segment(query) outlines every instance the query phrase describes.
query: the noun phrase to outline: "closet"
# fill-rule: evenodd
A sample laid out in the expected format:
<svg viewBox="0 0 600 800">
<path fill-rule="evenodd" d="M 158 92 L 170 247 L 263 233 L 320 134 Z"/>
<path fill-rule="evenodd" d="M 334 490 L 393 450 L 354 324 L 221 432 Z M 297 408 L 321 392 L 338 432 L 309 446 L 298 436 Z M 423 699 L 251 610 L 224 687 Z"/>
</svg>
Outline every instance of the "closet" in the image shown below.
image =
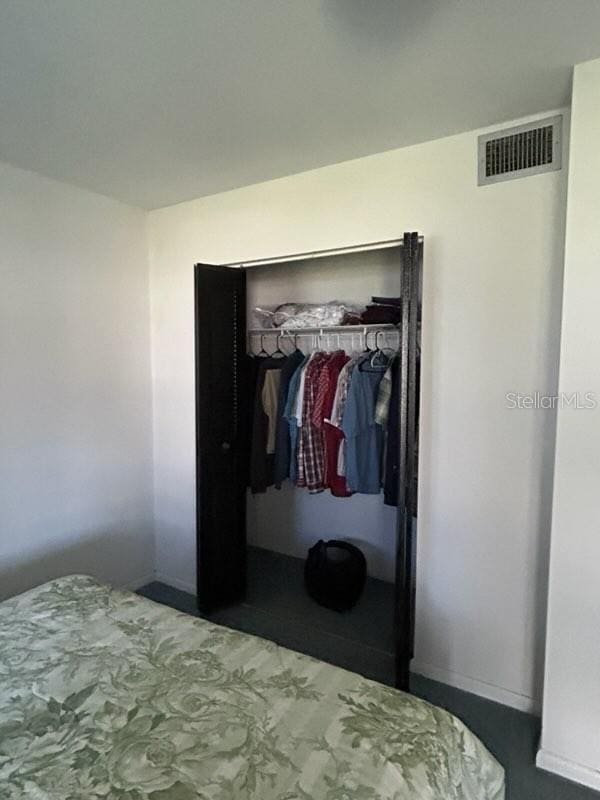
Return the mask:
<svg viewBox="0 0 600 800">
<path fill-rule="evenodd" d="M 353 530 L 347 499 L 313 494 L 287 484 L 282 491 L 271 486 L 264 495 L 251 495 L 248 491 L 248 454 L 254 401 L 249 374 L 249 353 L 301 350 L 351 350 L 391 346 L 397 353 L 398 503 L 392 514 L 380 515 L 390 530 L 385 532 L 394 584 L 394 637 L 396 686 L 407 690 L 414 635 L 415 566 L 418 463 L 418 425 L 423 238 L 416 233 L 406 233 L 399 239 L 222 265 L 195 264 L 197 566 L 199 610 L 206 613 L 242 602 L 246 593 L 248 541 L 266 548 L 275 535 L 270 522 L 275 516 L 283 553 L 294 547 L 298 556 L 319 538 L 350 538 L 362 532 Z M 249 309 L 292 302 L 344 300 L 368 303 L 374 294 L 400 297 L 400 324 L 350 325 L 284 331 L 248 328 Z M 301 516 L 310 516 L 311 503 L 322 503 L 321 508 L 332 511 L 331 519 L 345 520 L 348 537 L 337 531 L 299 529 Z M 354 510 L 360 502 L 384 504 L 382 495 L 353 495 Z M 369 546 L 369 530 L 362 530 Z M 289 519 L 285 520 L 285 508 L 290 507 Z"/>
</svg>

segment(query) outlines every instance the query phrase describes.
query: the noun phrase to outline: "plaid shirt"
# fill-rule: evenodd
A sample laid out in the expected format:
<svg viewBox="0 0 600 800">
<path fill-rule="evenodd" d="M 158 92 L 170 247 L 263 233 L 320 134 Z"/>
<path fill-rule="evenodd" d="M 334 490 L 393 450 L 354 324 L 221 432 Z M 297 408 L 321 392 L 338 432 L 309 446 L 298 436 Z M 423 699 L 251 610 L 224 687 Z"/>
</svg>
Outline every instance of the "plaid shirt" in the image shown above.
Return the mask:
<svg viewBox="0 0 600 800">
<path fill-rule="evenodd" d="M 333 398 L 328 399 L 331 391 L 331 385 L 334 379 L 337 386 L 337 380 L 341 367 L 348 361 L 348 357 L 342 349 L 329 354 L 327 359 L 319 373 L 318 378 L 318 383 L 317 394 L 313 411 L 312 421 L 315 426 L 322 429 L 326 416 L 330 415 Z"/>
<path fill-rule="evenodd" d="M 340 428 L 349 387 L 353 369 L 365 355 L 361 354 L 351 358 L 342 368 L 339 373 L 337 386 L 332 409 L 329 421 L 331 425 Z"/>
<path fill-rule="evenodd" d="M 329 355 L 324 353 L 316 353 L 306 368 L 302 416 L 302 425 L 299 432 L 297 485 L 308 488 L 313 494 L 324 490 L 324 467 L 325 457 L 322 432 L 314 423 L 314 413 L 322 384 L 321 375 L 329 359 Z"/>
</svg>

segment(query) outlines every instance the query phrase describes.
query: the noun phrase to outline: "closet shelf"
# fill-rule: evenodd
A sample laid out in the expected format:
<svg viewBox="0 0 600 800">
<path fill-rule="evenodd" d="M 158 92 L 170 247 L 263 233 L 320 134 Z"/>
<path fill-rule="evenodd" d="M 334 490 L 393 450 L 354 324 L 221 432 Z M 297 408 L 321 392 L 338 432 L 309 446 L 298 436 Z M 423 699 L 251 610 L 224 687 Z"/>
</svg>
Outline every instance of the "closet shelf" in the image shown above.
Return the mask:
<svg viewBox="0 0 600 800">
<path fill-rule="evenodd" d="M 349 333 L 361 333 L 375 331 L 395 331 L 399 329 L 399 325 L 383 324 L 349 325 L 293 328 L 252 328 L 247 330 L 249 335 L 281 335 L 293 337 L 305 334 Z"/>
</svg>

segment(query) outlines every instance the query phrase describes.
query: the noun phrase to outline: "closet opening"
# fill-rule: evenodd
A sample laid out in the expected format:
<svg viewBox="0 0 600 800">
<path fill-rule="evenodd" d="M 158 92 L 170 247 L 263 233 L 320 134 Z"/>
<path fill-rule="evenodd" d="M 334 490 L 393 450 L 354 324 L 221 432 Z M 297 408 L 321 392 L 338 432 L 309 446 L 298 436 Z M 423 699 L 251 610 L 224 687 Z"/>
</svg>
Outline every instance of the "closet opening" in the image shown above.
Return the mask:
<svg viewBox="0 0 600 800">
<path fill-rule="evenodd" d="M 405 689 L 413 646 L 418 458 L 418 423 L 421 299 L 423 239 L 413 232 L 399 240 L 227 265 L 195 265 L 196 349 L 198 601 L 202 612 L 236 628 L 272 639 L 283 645 Z M 306 589 L 304 572 L 307 553 L 319 540 L 341 540 L 357 546 L 366 557 L 367 579 L 359 599 L 350 610 L 337 611 L 317 603 Z M 348 394 L 354 368 L 358 374 L 340 418 L 330 420 L 340 388 Z M 311 429 L 290 419 L 294 411 L 310 414 Z M 303 379 L 311 397 L 298 405 L 298 391 Z M 337 425 L 343 445 L 327 432 Z M 341 388 L 340 375 L 351 373 Z"/>
</svg>

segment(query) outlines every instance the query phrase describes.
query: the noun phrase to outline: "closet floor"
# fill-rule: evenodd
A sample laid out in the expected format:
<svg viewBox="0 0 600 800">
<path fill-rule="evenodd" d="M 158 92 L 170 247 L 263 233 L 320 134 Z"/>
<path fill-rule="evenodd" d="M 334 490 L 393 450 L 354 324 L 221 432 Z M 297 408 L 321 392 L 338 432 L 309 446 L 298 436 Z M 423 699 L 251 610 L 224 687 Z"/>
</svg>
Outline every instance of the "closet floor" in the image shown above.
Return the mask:
<svg viewBox="0 0 600 800">
<path fill-rule="evenodd" d="M 211 621 L 273 640 L 289 648 L 300 651 L 393 686 L 393 585 L 369 577 L 359 604 L 349 612 L 339 613 L 322 608 L 308 597 L 304 588 L 302 560 L 251 546 L 248 550 L 248 584 L 246 601 L 207 616 Z M 600 794 L 535 768 L 535 757 L 540 729 L 540 719 L 418 675 L 411 675 L 411 692 L 450 711 L 464 721 L 496 757 L 506 770 L 507 786 L 506 800 L 600 800 Z M 141 588 L 139 594 L 187 613 L 198 615 L 195 596 L 158 582 L 153 582 Z"/>
</svg>

